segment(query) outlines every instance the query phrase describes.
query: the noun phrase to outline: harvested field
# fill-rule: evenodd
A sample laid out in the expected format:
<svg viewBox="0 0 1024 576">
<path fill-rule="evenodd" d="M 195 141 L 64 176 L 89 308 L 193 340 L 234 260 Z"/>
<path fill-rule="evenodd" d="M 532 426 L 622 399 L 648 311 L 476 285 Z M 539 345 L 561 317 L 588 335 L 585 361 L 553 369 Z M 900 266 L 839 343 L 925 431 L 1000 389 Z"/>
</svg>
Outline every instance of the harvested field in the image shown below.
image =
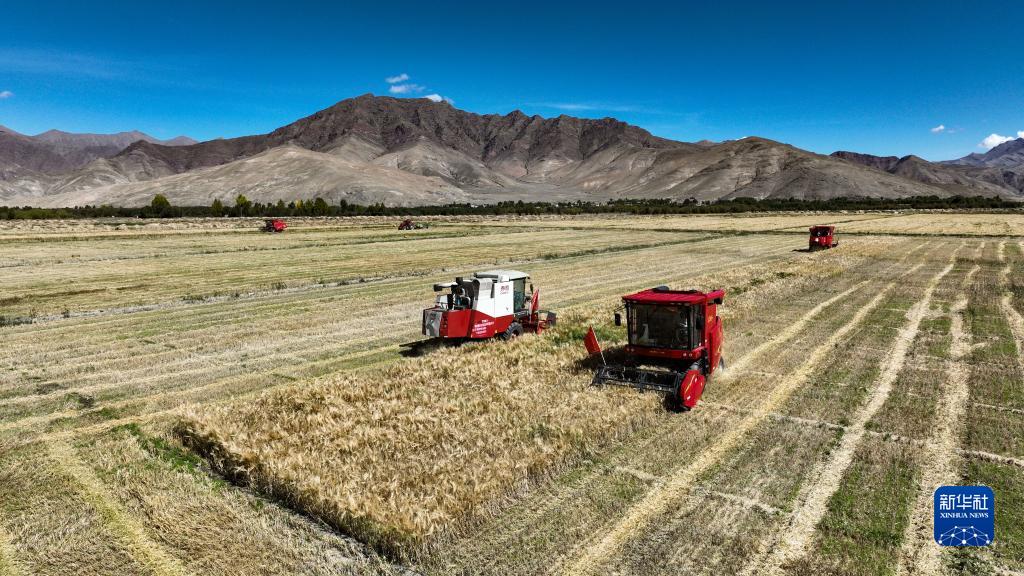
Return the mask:
<svg viewBox="0 0 1024 576">
<path fill-rule="evenodd" d="M 1024 263 L 1017 214 L 849 214 L 739 216 L 439 218 L 426 230 L 399 233 L 387 219 L 295 219 L 284 235 L 258 235 L 255 220 L 17 222 L 0 225 L 0 386 L 0 574 L 388 574 L 411 569 L 422 574 L 846 574 L 1019 572 L 1023 570 L 1024 430 L 1022 294 Z M 665 411 L 657 395 L 588 386 L 592 370 L 579 341 L 592 324 L 606 347 L 621 345 L 623 331 L 610 323 L 621 294 L 655 285 L 725 289 L 726 372 L 714 375 L 697 410 L 682 414 Z M 542 306 L 558 311 L 560 326 L 538 337 L 436 350 L 404 359 L 397 345 L 418 338 L 421 309 L 432 300 L 430 284 L 496 265 L 526 270 L 541 290 Z M 996 542 L 991 549 L 932 553 L 929 493 L 934 482 L 992 485 L 999 501 Z M 806 254 L 806 225 L 839 222 L 839 249 Z"/>
<path fill-rule="evenodd" d="M 1016 211 L 1006 213 L 976 214 L 941 213 L 897 214 L 882 218 L 844 223 L 842 229 L 849 232 L 862 233 L 944 235 L 954 235 L 992 237 L 1015 236 L 1024 235 L 1024 216 Z"/>
</svg>

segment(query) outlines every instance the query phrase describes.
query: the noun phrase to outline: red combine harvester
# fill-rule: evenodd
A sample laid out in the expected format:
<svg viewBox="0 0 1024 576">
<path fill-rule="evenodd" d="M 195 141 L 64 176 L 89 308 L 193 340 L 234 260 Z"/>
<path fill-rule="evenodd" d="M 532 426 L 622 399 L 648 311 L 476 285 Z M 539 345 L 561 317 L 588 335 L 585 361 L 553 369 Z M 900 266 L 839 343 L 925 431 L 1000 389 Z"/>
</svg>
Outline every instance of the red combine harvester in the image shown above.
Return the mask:
<svg viewBox="0 0 1024 576">
<path fill-rule="evenodd" d="M 398 225 L 398 230 L 415 230 L 427 228 L 428 226 L 427 224 L 423 224 L 417 223 L 410 219 L 405 219 Z"/>
<path fill-rule="evenodd" d="M 810 227 L 809 247 L 809 251 L 828 249 L 838 246 L 838 242 L 835 239 L 835 227 L 828 225 L 817 225 Z"/>
<path fill-rule="evenodd" d="M 613 384 L 663 392 L 672 407 L 687 410 L 692 409 L 701 398 L 707 379 L 719 368 L 724 368 L 724 361 L 721 357 L 723 334 L 722 320 L 717 313 L 717 307 L 722 304 L 725 295 L 723 289 L 705 293 L 695 290 L 678 291 L 660 286 L 623 297 L 628 339 L 625 349 L 626 361 L 621 365 L 602 364 L 591 382 L 595 385 Z M 587 349 L 593 354 L 601 351 L 592 332 L 587 335 Z M 615 313 L 615 325 L 621 326 L 621 314 Z"/>
<path fill-rule="evenodd" d="M 527 293 L 528 274 L 512 270 L 493 270 L 475 273 L 469 278 L 457 277 L 454 282 L 434 284 L 434 292 L 449 291 L 437 296 L 435 305 L 423 311 L 422 324 L 422 334 L 432 339 L 451 340 L 484 339 L 499 336 L 505 339 L 512 339 L 526 332 L 539 333 L 556 322 L 556 315 L 552 312 L 539 310 L 539 291 L 531 287 Z"/>
<path fill-rule="evenodd" d="M 266 219 L 264 226 L 261 230 L 264 232 L 279 233 L 284 231 L 287 227 L 287 223 L 280 219 Z"/>
</svg>

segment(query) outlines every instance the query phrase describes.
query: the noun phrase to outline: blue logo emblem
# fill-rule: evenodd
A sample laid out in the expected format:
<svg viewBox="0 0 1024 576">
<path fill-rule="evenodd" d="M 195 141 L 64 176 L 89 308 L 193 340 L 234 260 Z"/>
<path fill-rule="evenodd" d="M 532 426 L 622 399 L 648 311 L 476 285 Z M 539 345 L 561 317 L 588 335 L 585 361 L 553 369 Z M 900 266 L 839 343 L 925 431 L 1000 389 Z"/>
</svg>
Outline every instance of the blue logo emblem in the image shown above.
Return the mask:
<svg viewBox="0 0 1024 576">
<path fill-rule="evenodd" d="M 940 546 L 988 546 L 994 540 L 995 498 L 991 488 L 984 486 L 942 486 L 935 491 L 933 504 L 934 516 L 934 539 Z"/>
</svg>

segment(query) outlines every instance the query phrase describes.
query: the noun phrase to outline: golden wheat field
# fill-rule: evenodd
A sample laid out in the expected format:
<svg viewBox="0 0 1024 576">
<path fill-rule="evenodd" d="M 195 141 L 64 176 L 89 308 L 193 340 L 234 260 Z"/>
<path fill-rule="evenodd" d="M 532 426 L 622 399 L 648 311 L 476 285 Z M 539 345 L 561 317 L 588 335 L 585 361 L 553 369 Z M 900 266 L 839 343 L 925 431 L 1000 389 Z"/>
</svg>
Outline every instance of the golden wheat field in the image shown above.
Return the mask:
<svg viewBox="0 0 1024 576">
<path fill-rule="evenodd" d="M 294 219 L 285 234 L 259 234 L 256 219 L 38 221 L 0 223 L 0 534 L 0 574 L 866 574 L 1009 574 L 1024 571 L 1024 242 L 1021 214 L 867 212 L 717 216 L 433 218 L 428 229 L 401 232 L 386 218 Z M 682 413 L 666 410 L 657 394 L 589 385 L 596 363 L 581 346 L 590 325 L 613 356 L 625 337 L 611 318 L 623 294 L 661 284 L 677 288 L 724 289 L 725 371 L 714 374 L 697 409 Z M 420 311 L 432 302 L 431 284 L 496 266 L 527 271 L 560 322 L 544 334 L 402 355 L 400 345 L 420 338 Z M 944 483 L 992 486 L 998 502 L 995 543 L 984 549 L 940 548 L 931 541 L 931 494 Z M 838 226 L 839 248 L 807 253 L 806 228 L 821 222 Z"/>
</svg>

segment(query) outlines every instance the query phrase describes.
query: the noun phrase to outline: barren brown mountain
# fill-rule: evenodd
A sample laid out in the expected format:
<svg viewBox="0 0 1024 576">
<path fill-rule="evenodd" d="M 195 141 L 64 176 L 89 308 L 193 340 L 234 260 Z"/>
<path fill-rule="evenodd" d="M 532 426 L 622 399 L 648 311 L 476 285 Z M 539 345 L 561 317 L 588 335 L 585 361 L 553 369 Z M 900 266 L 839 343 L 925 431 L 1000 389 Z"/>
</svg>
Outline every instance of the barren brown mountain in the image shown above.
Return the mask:
<svg viewBox="0 0 1024 576">
<path fill-rule="evenodd" d="M 972 154 L 958 160 L 943 162 L 930 162 L 911 154 L 902 158 L 892 156 L 882 157 L 846 151 L 834 152 L 832 156 L 919 182 L 939 186 L 958 194 L 1018 195 L 1024 193 L 1024 138 L 1005 143 L 986 154 Z"/>
<path fill-rule="evenodd" d="M 517 110 L 505 115 L 465 113 L 444 102 L 367 95 L 347 100 L 266 134 L 173 147 L 140 139 L 110 158 L 101 158 L 56 177 L 39 177 L 32 173 L 14 173 L 0 184 L 0 199 L 8 203 L 56 206 L 91 204 L 141 205 L 160 192 L 177 205 L 203 205 L 217 198 L 230 202 L 238 193 L 262 202 L 320 197 L 329 201 L 372 202 L 405 205 L 512 200 L 552 201 L 627 198 L 713 199 L 740 197 L 768 198 L 901 197 L 916 195 L 997 194 L 1016 197 L 1022 191 L 993 176 L 975 176 L 981 169 L 933 164 L 915 157 L 876 159 L 820 156 L 785 144 L 761 138 L 691 144 L 659 138 L 642 129 L 614 119 L 528 116 Z"/>
</svg>

